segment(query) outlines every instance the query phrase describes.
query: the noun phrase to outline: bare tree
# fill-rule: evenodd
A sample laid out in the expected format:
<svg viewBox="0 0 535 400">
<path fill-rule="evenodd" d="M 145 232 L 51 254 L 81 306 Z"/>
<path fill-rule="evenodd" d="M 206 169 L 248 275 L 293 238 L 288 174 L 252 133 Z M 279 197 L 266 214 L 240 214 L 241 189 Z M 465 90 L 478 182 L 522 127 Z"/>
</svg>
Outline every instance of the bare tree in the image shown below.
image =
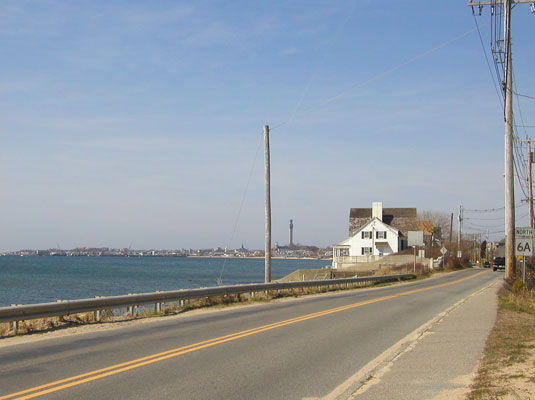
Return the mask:
<svg viewBox="0 0 535 400">
<path fill-rule="evenodd" d="M 450 214 L 434 211 L 423 211 L 419 213 L 419 220 L 426 221 L 433 221 L 434 225 L 434 238 L 440 242 L 448 240 L 450 233 Z"/>
</svg>

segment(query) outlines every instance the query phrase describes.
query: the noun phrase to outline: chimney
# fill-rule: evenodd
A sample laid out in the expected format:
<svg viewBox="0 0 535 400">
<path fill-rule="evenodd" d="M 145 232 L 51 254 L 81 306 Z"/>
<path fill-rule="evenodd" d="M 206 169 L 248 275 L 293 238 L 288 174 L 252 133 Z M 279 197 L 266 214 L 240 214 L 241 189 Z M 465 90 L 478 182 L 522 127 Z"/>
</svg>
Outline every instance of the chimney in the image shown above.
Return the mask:
<svg viewBox="0 0 535 400">
<path fill-rule="evenodd" d="M 383 209 L 382 202 L 372 202 L 372 218 L 376 217 L 377 218 L 382 221 L 383 217 Z"/>
</svg>

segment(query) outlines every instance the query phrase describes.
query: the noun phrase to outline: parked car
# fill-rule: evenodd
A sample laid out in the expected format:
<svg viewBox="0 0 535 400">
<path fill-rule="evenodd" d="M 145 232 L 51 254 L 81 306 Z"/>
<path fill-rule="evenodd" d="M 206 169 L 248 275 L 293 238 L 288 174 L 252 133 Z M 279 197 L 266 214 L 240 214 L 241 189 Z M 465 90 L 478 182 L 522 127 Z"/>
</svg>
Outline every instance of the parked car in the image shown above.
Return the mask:
<svg viewBox="0 0 535 400">
<path fill-rule="evenodd" d="M 505 270 L 505 257 L 495 257 L 492 264 L 493 264 L 493 271 L 497 271 L 498 269 Z"/>
<path fill-rule="evenodd" d="M 490 268 L 491 265 L 489 261 L 485 261 L 483 265 L 484 268 Z"/>
</svg>

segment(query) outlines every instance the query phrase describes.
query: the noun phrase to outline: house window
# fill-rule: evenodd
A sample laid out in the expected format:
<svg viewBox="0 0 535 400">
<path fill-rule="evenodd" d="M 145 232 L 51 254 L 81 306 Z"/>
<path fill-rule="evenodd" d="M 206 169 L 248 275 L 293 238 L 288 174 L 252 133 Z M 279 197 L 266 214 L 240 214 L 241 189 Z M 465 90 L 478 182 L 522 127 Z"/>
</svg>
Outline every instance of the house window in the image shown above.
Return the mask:
<svg viewBox="0 0 535 400">
<path fill-rule="evenodd" d="M 372 253 L 372 248 L 370 247 L 365 247 L 361 248 L 361 254 L 364 255 L 371 255 Z"/>
<path fill-rule="evenodd" d="M 379 239 L 386 239 L 387 233 L 386 231 L 377 231 L 376 234 L 376 238 Z"/>
<path fill-rule="evenodd" d="M 369 232 L 363 231 L 362 234 L 362 239 L 372 239 L 372 232 L 368 231 Z"/>
</svg>

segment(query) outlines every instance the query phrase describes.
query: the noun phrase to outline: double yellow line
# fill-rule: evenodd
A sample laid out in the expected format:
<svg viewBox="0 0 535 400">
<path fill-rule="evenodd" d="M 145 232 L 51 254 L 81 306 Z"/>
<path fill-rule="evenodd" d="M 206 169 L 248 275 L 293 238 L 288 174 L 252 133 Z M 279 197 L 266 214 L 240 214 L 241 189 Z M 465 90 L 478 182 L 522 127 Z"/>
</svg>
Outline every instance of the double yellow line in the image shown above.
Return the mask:
<svg viewBox="0 0 535 400">
<path fill-rule="evenodd" d="M 56 381 L 6 395 L 0 396 L 0 400 L 14 399 L 19 400 L 30 399 L 55 392 L 120 373 L 182 355 L 263 332 L 304 321 L 382 301 L 417 293 L 437 288 L 452 285 L 473 278 L 485 272 L 483 271 L 467 277 L 446 283 L 404 292 L 355 303 L 281 321 L 234 333 L 184 346 L 132 360 Z"/>
</svg>

